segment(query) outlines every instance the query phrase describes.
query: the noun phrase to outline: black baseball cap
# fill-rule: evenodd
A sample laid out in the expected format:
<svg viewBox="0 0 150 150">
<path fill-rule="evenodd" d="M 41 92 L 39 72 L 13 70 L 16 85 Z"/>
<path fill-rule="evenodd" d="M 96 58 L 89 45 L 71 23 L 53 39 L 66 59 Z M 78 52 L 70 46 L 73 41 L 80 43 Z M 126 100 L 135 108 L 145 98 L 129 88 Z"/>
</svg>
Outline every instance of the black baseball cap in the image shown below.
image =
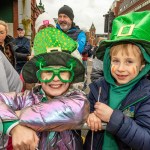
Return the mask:
<svg viewBox="0 0 150 150">
<path fill-rule="evenodd" d="M 23 27 L 18 27 L 17 30 L 24 30 Z"/>
</svg>

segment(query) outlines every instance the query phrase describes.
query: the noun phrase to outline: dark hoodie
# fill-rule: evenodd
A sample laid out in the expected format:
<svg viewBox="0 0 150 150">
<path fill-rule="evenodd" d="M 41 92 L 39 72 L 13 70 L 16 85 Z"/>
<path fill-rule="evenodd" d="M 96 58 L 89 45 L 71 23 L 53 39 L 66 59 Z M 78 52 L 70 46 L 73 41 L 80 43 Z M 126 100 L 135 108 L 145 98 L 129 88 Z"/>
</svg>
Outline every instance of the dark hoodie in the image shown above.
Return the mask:
<svg viewBox="0 0 150 150">
<path fill-rule="evenodd" d="M 3 53 L 12 65 L 15 69 L 15 58 L 14 51 L 14 47 L 13 43 L 14 39 L 12 36 L 8 35 L 7 35 L 4 41 L 4 48 L 1 44 L 0 47 L 0 51 L 4 52 Z M 9 46 L 9 51 L 7 47 Z"/>
</svg>

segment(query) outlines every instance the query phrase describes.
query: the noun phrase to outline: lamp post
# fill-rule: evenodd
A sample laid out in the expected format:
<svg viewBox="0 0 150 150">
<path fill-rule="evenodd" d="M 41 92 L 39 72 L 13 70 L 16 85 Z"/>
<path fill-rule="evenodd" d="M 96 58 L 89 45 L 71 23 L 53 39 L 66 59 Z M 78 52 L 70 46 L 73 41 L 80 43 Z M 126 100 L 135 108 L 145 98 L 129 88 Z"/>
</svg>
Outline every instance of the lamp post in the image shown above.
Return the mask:
<svg viewBox="0 0 150 150">
<path fill-rule="evenodd" d="M 107 33 L 108 33 L 108 38 L 109 40 L 109 36 L 111 32 L 112 28 L 112 23 L 115 17 L 114 12 L 110 10 L 109 10 L 107 14 L 103 15 L 105 17 L 104 28 L 104 32 Z"/>
<path fill-rule="evenodd" d="M 109 17 L 108 22 L 109 20 L 108 24 L 110 25 L 108 25 L 109 29 L 108 32 L 111 33 L 112 28 L 112 24 L 115 17 L 114 12 L 110 10 L 109 13 Z"/>
<path fill-rule="evenodd" d="M 44 5 L 43 5 L 41 0 L 40 1 L 38 7 L 42 13 L 46 11 L 45 10 Z"/>
</svg>

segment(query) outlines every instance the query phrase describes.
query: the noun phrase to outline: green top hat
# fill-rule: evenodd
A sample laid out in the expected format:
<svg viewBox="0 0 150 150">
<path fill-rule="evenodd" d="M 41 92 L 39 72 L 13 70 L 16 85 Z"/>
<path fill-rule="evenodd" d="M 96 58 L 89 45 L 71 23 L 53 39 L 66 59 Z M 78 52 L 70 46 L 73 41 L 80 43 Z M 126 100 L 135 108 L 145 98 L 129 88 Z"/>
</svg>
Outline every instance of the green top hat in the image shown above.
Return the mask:
<svg viewBox="0 0 150 150">
<path fill-rule="evenodd" d="M 77 42 L 72 39 L 69 37 L 63 32 L 58 29 L 49 27 L 39 31 L 36 35 L 34 41 L 34 45 L 33 50 L 34 48 L 34 54 L 36 55 L 51 51 L 51 49 L 55 48 L 59 49 L 58 48 L 62 50 L 65 50 L 71 53 L 75 50 L 77 49 Z"/>
<path fill-rule="evenodd" d="M 42 64 L 42 67 L 53 66 L 63 66 L 69 68 L 71 63 L 73 66 L 74 76 L 73 83 L 82 82 L 84 81 L 85 68 L 78 58 L 72 56 L 71 54 L 77 47 L 77 43 L 69 37 L 64 33 L 55 28 L 45 28 L 36 34 L 36 36 L 34 40 L 34 46 L 35 56 L 29 61 L 24 65 L 22 72 L 23 77 L 26 83 L 37 83 L 38 81 L 36 74 L 36 72 L 40 69 L 40 65 L 38 64 Z"/>
<path fill-rule="evenodd" d="M 145 11 L 141 12 L 132 12 L 125 15 L 119 16 L 113 20 L 112 32 L 110 38 L 110 40 L 105 40 L 101 41 L 97 50 L 96 54 L 97 58 L 103 60 L 103 58 L 105 51 L 107 47 L 112 46 L 117 44 L 126 43 L 136 43 L 142 45 L 143 47 L 150 56 L 150 36 L 149 32 L 150 28 L 150 11 Z"/>
</svg>

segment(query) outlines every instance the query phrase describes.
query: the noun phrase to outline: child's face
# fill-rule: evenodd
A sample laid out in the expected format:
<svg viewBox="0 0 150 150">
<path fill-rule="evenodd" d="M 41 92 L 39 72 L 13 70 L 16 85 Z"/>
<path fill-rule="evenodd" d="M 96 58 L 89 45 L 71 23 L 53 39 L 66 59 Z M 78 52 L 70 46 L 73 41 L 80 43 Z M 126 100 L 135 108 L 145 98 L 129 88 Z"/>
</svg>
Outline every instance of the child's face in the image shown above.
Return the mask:
<svg viewBox="0 0 150 150">
<path fill-rule="evenodd" d="M 61 95 L 67 91 L 70 85 L 70 83 L 69 82 L 65 83 L 61 81 L 57 75 L 56 75 L 52 81 L 47 83 L 41 82 L 42 88 L 45 91 L 46 95 L 52 98 L 52 97 L 59 96 Z M 43 80 L 48 79 L 52 77 L 52 73 L 46 71 L 41 73 L 41 77 Z M 61 76 L 64 80 L 69 80 L 70 78 L 70 73 L 68 72 L 63 72 L 62 71 Z"/>
<path fill-rule="evenodd" d="M 122 49 L 118 51 L 118 52 L 113 55 L 113 53 L 112 52 L 111 61 L 111 72 L 112 76 L 116 79 L 116 84 L 120 85 L 128 83 L 130 81 L 136 77 L 145 65 L 142 65 L 141 54 L 137 51 L 129 48 L 132 48 L 130 47 L 129 46 L 128 53 L 128 54 L 124 51 Z"/>
</svg>

